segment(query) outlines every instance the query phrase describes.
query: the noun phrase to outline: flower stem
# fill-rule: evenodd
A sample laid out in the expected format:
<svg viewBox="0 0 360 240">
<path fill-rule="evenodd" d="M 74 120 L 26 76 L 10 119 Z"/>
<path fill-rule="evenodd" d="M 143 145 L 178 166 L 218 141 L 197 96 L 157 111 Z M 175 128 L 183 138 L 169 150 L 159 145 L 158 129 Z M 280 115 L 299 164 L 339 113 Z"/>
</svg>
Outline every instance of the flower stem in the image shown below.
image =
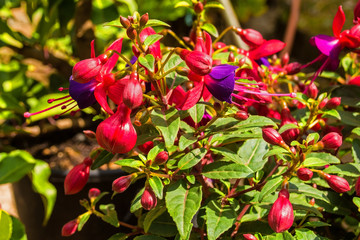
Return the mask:
<svg viewBox="0 0 360 240">
<path fill-rule="evenodd" d="M 228 27 L 222 31 L 222 32 L 213 42 L 213 47 L 214 45 L 214 44 L 220 40 L 227 32 L 231 30 L 235 31 L 237 29 L 233 26 L 230 26 Z"/>
</svg>

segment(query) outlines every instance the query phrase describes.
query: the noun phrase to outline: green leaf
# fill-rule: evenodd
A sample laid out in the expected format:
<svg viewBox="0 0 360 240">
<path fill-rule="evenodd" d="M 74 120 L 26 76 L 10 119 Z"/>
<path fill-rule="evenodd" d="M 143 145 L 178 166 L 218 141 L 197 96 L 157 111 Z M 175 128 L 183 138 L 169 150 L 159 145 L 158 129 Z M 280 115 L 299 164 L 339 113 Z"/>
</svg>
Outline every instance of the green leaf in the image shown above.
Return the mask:
<svg viewBox="0 0 360 240">
<path fill-rule="evenodd" d="M 306 158 L 303 164 L 306 167 L 311 167 L 322 166 L 330 164 L 341 164 L 340 159 L 339 159 L 335 156 L 329 153 L 317 152 L 312 152 L 306 156 Z"/>
<path fill-rule="evenodd" d="M 230 228 L 232 227 L 236 220 L 237 214 L 236 212 L 231 205 L 226 205 L 214 200 L 211 200 L 206 206 L 206 219 L 207 231 L 208 239 L 211 240 L 216 240 L 219 236 Z"/>
<path fill-rule="evenodd" d="M 155 109 L 151 114 L 151 118 L 154 125 L 158 128 L 162 135 L 164 139 L 166 148 L 170 148 L 173 145 L 178 133 L 178 131 L 180 127 L 180 116 L 178 112 L 179 111 L 174 108 L 173 107 L 165 111 L 160 109 Z"/>
<path fill-rule="evenodd" d="M 319 227 L 330 226 L 332 225 L 324 222 L 318 221 L 310 221 L 312 222 L 307 222 L 302 226 L 305 227 L 315 227 L 313 228 Z"/>
<path fill-rule="evenodd" d="M 283 181 L 283 177 L 280 175 L 281 176 L 277 176 L 267 182 L 262 189 L 259 195 L 259 202 L 263 202 L 261 201 L 265 198 L 264 197 L 271 193 L 275 192 L 278 187 L 280 186 Z"/>
<path fill-rule="evenodd" d="M 44 216 L 43 225 L 45 225 L 51 216 L 53 209 L 55 205 L 57 195 L 57 191 L 54 185 L 49 182 L 49 178 L 51 174 L 51 170 L 49 166 L 46 162 L 37 159 L 36 164 L 31 173 L 32 186 L 33 186 L 34 191 L 40 194 L 41 195 L 44 207 Z"/>
<path fill-rule="evenodd" d="M 142 188 L 136 195 L 134 198 L 131 203 L 130 212 L 133 213 L 142 208 L 141 202 L 141 198 L 145 188 Z"/>
<path fill-rule="evenodd" d="M 152 34 L 154 35 L 150 35 L 144 40 L 144 44 L 146 47 L 150 46 L 156 42 L 163 38 L 163 35 L 157 34 Z"/>
<path fill-rule="evenodd" d="M 83 227 L 90 217 L 92 213 L 90 212 L 85 212 L 84 214 L 80 215 L 80 219 L 79 224 L 77 230 L 80 231 L 81 231 Z"/>
<path fill-rule="evenodd" d="M 114 163 L 122 167 L 127 167 L 134 168 L 136 169 L 140 167 L 145 166 L 143 162 L 139 160 L 131 159 L 122 159 L 120 160 L 119 160 L 115 162 Z"/>
<path fill-rule="evenodd" d="M 174 7 L 174 8 L 183 7 L 190 7 L 190 4 L 188 2 L 184 1 L 179 1 L 181 2 L 177 2 Z"/>
<path fill-rule="evenodd" d="M 162 205 L 157 205 L 157 206 L 148 212 L 145 217 L 144 222 L 144 229 L 145 233 L 149 233 L 148 232 L 152 224 L 152 222 L 156 219 L 166 211 L 166 208 Z"/>
<path fill-rule="evenodd" d="M 331 116 L 339 120 L 341 119 L 341 117 L 339 113 L 336 109 L 332 109 L 324 111 L 322 111 L 323 113 L 322 117 L 323 116 L 325 118 L 329 118 L 327 117 Z"/>
<path fill-rule="evenodd" d="M 201 25 L 201 29 L 205 30 L 206 31 L 210 34 L 215 37 L 218 37 L 219 35 L 217 29 L 213 24 L 209 23 L 205 23 L 202 27 Z"/>
<path fill-rule="evenodd" d="M 351 150 L 352 156 L 354 160 L 355 163 L 360 163 L 360 140 L 358 139 L 353 139 Z"/>
<path fill-rule="evenodd" d="M 197 148 L 188 153 L 179 160 L 178 164 L 178 168 L 182 170 L 188 169 L 194 166 L 199 162 L 200 162 L 207 152 L 208 151 L 204 148 Z"/>
<path fill-rule="evenodd" d="M 13 224 L 11 216 L 6 212 L 0 209 L 0 240 L 10 240 L 11 238 L 12 233 L 13 229 Z"/>
<path fill-rule="evenodd" d="M 302 228 L 299 229 L 296 229 L 295 232 L 296 233 L 295 235 L 296 239 L 303 240 L 323 240 L 328 239 L 320 236 L 317 236 L 314 232 L 308 229 Z"/>
<path fill-rule="evenodd" d="M 98 202 L 106 195 L 110 193 L 108 192 L 101 192 L 100 195 L 95 198 L 92 204 L 94 207 L 97 203 Z"/>
<path fill-rule="evenodd" d="M 148 54 L 144 57 L 140 56 L 138 59 L 139 63 L 152 72 L 154 72 L 154 67 L 155 59 L 153 55 L 152 54 Z"/>
<path fill-rule="evenodd" d="M 354 197 L 353 199 L 353 203 L 358 207 L 358 211 L 360 212 L 360 198 L 358 197 Z"/>
<path fill-rule="evenodd" d="M 268 144 L 262 139 L 251 139 L 246 141 L 245 141 L 243 145 L 239 148 L 238 153 L 238 154 L 242 160 L 242 164 L 243 164 L 249 167 L 254 172 L 258 171 L 259 170 L 264 166 L 266 162 L 263 158 L 266 153 L 267 153 L 268 149 Z"/>
<path fill-rule="evenodd" d="M 332 174 L 337 174 L 352 177 L 358 177 L 360 174 L 360 164 L 354 163 L 347 163 L 345 164 L 333 165 L 325 169 L 324 172 Z"/>
<path fill-rule="evenodd" d="M 107 240 L 124 240 L 128 238 L 127 234 L 123 233 L 117 233 L 113 235 Z"/>
<path fill-rule="evenodd" d="M 355 128 L 351 131 L 352 133 L 357 135 L 360 136 L 360 127 L 357 127 Z"/>
<path fill-rule="evenodd" d="M 133 239 L 136 240 L 167 240 L 164 238 L 159 236 L 153 235 L 139 235 L 141 236 L 137 236 Z"/>
<path fill-rule="evenodd" d="M 224 7 L 221 3 L 217 2 L 211 2 L 207 3 L 204 7 L 205 9 L 208 8 L 215 8 L 224 9 Z"/>
<path fill-rule="evenodd" d="M 117 216 L 117 212 L 116 212 L 114 204 L 109 204 L 105 205 L 101 205 L 99 206 L 100 210 L 106 215 L 103 215 L 101 218 L 106 222 L 116 227 L 118 227 L 120 226 L 119 221 Z"/>
<path fill-rule="evenodd" d="M 26 234 L 24 225 L 21 223 L 19 219 L 15 218 L 15 217 L 10 215 L 10 216 L 12 220 L 12 234 L 10 240 L 27 240 L 27 236 Z M 0 218 L 1 220 L 1 216 Z M 1 229 L 0 231 L 1 233 Z"/>
<path fill-rule="evenodd" d="M 165 196 L 166 206 L 170 215 L 173 219 L 176 224 L 177 228 L 182 239 L 188 239 L 193 226 L 192 221 L 193 217 L 197 212 L 200 207 L 202 198 L 202 189 L 201 185 L 197 185 L 193 186 L 187 185 L 184 180 L 180 180 L 170 185 Z"/>
<path fill-rule="evenodd" d="M 305 195 L 305 196 L 314 197 L 315 199 L 319 199 L 324 201 L 330 203 L 330 201 L 326 195 L 325 196 L 324 192 L 314 188 L 312 186 L 302 183 L 296 183 L 290 182 L 289 185 L 289 192 L 294 192 Z"/>
<path fill-rule="evenodd" d="M 9 153 L 10 154 L 4 153 L 0 153 L 0 184 L 15 182 L 19 180 L 27 174 L 34 168 L 36 161 L 28 152 L 21 150 L 16 150 Z"/>
<path fill-rule="evenodd" d="M 114 156 L 112 153 L 105 150 L 104 149 L 94 161 L 92 165 L 91 164 L 91 169 L 94 170 L 105 164 L 109 163 L 110 161 Z"/>
<path fill-rule="evenodd" d="M 291 129 L 297 129 L 300 127 L 295 124 L 289 123 L 291 124 L 286 124 L 281 127 L 278 131 L 278 133 L 282 134 L 284 132 Z"/>
<path fill-rule="evenodd" d="M 203 175 L 209 178 L 216 179 L 223 179 L 240 178 L 244 178 L 249 177 L 253 175 L 253 170 L 248 167 L 249 166 L 241 165 L 236 163 L 232 163 L 221 161 L 217 161 L 215 162 L 214 162 L 204 166 L 203 171 Z"/>
<path fill-rule="evenodd" d="M 149 183 L 151 188 L 154 192 L 156 196 L 160 199 L 164 198 L 163 197 L 163 184 L 160 178 L 156 176 L 151 176 L 153 177 L 149 178 Z"/>
<path fill-rule="evenodd" d="M 227 161 L 231 161 L 239 164 L 243 164 L 244 160 L 245 159 L 241 159 L 237 154 L 230 150 L 224 147 L 212 147 L 214 148 L 210 148 L 210 149 L 213 153 L 222 155 L 225 158 L 222 158 L 222 160 Z"/>
<path fill-rule="evenodd" d="M 172 237 L 178 234 L 177 228 L 175 223 L 167 211 L 164 211 L 163 214 L 158 217 L 152 221 L 151 225 L 148 231 L 150 233 L 164 237 Z M 167 209 L 163 206 L 162 205 L 163 209 Z"/>
<path fill-rule="evenodd" d="M 162 21 L 155 19 L 149 19 L 145 27 L 146 27 L 160 26 L 171 27 L 170 25 Z"/>
<path fill-rule="evenodd" d="M 188 110 L 188 111 L 191 117 L 195 123 L 199 123 L 203 118 L 205 111 L 205 105 L 203 104 L 197 104 Z"/>
<path fill-rule="evenodd" d="M 187 133 L 183 135 L 182 134 L 179 140 L 179 150 L 181 151 L 185 150 L 188 146 L 194 143 L 198 140 L 197 137 L 196 137 L 191 133 Z"/>
<path fill-rule="evenodd" d="M 360 126 L 360 116 L 355 113 L 346 111 L 338 111 L 340 115 L 341 121 L 343 124 L 351 126 L 358 127 Z"/>
<path fill-rule="evenodd" d="M 153 161 L 154 161 L 159 152 L 165 151 L 165 147 L 164 143 L 159 143 L 161 144 L 157 144 L 148 152 L 147 159 Z"/>
</svg>

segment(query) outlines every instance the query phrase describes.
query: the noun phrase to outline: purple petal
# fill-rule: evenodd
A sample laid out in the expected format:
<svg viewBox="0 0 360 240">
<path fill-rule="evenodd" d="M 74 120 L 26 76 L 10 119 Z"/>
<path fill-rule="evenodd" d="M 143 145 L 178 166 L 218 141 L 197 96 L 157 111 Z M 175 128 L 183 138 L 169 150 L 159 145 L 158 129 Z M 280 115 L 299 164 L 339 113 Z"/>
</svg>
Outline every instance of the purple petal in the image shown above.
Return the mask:
<svg viewBox="0 0 360 240">
<path fill-rule="evenodd" d="M 235 70 L 239 67 L 228 65 L 220 65 L 214 67 L 209 75 L 205 76 L 205 84 L 210 93 L 216 98 L 221 101 L 225 101 L 231 103 L 231 95 L 234 89 L 235 81 Z"/>
<path fill-rule="evenodd" d="M 257 64 L 258 62 L 259 65 L 263 65 L 269 67 L 270 65 L 269 60 L 268 62 L 267 58 L 263 57 L 262 58 L 255 60 Z"/>
<path fill-rule="evenodd" d="M 325 35 L 320 35 L 317 35 L 312 39 L 317 48 L 325 55 L 335 59 L 338 58 L 339 55 L 341 50 L 341 44 L 339 43 L 339 39 L 336 38 L 331 36 Z"/>
<path fill-rule="evenodd" d="M 82 109 L 90 106 L 94 104 L 96 101 L 94 94 L 94 90 L 96 86 L 99 83 L 94 79 L 93 79 L 86 83 L 79 83 L 73 80 L 71 75 L 69 82 L 70 82 L 69 89 L 69 93 L 72 98 L 76 101 L 80 109 Z"/>
</svg>

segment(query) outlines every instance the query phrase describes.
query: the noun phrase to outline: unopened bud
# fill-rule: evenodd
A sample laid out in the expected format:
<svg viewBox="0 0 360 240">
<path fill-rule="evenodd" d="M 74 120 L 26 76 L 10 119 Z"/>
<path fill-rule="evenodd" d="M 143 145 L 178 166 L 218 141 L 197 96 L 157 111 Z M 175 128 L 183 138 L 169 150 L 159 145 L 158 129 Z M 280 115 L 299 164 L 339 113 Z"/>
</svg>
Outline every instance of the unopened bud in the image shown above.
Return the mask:
<svg viewBox="0 0 360 240">
<path fill-rule="evenodd" d="M 254 235 L 250 234 L 243 234 L 244 239 L 247 240 L 258 240 Z"/>
<path fill-rule="evenodd" d="M 317 97 L 318 93 L 318 89 L 314 83 L 312 83 L 308 86 L 308 90 L 306 95 L 311 98 L 315 99 Z"/>
<path fill-rule="evenodd" d="M 293 75 L 300 72 L 302 64 L 301 66 L 301 64 L 297 62 L 292 62 L 294 63 L 291 63 L 285 66 L 285 68 L 284 68 L 286 72 L 286 74 L 291 75 Z"/>
<path fill-rule="evenodd" d="M 201 2 L 197 2 L 194 6 L 194 11 L 198 14 L 202 12 L 204 8 L 203 3 Z"/>
<path fill-rule="evenodd" d="M 146 210 L 150 210 L 157 206 L 157 199 L 154 193 L 151 188 L 147 187 L 146 187 L 143 194 L 141 198 L 141 203 L 142 207 Z"/>
<path fill-rule="evenodd" d="M 141 27 L 144 27 L 148 21 L 149 20 L 149 16 L 148 13 L 146 13 L 142 15 L 139 22 Z"/>
<path fill-rule="evenodd" d="M 290 59 L 289 54 L 287 51 L 283 56 L 282 55 L 281 62 L 282 66 L 284 66 L 288 64 Z"/>
<path fill-rule="evenodd" d="M 176 67 L 175 71 L 177 71 L 175 72 L 182 76 L 188 76 L 190 72 L 191 71 L 187 68 L 183 67 Z"/>
<path fill-rule="evenodd" d="M 97 188 L 91 188 L 88 193 L 88 196 L 90 200 L 92 200 L 98 197 L 101 193 L 101 191 Z"/>
<path fill-rule="evenodd" d="M 235 58 L 235 56 L 233 52 L 230 52 L 228 58 L 228 62 L 234 62 Z"/>
<path fill-rule="evenodd" d="M 268 217 L 268 221 L 271 228 L 277 233 L 282 232 L 287 230 L 292 226 L 294 219 L 293 207 L 289 200 L 289 194 L 287 190 L 286 189 L 282 189 L 279 193 L 277 200 L 275 201 L 270 210 Z"/>
<path fill-rule="evenodd" d="M 335 175 L 330 175 L 326 173 L 322 172 L 319 172 L 320 176 L 324 178 L 332 189 L 338 193 L 342 193 L 346 192 L 350 190 L 350 188 L 349 184 L 346 179 L 343 178 Z"/>
<path fill-rule="evenodd" d="M 130 27 L 132 26 L 128 27 L 126 32 L 128 37 L 129 37 L 129 39 L 133 40 L 135 39 L 137 34 L 136 30 L 132 27 Z"/>
<path fill-rule="evenodd" d="M 267 127 L 262 129 L 262 135 L 264 140 L 269 143 L 273 145 L 284 146 L 286 145 L 280 134 L 274 129 L 270 127 Z"/>
<path fill-rule="evenodd" d="M 95 139 L 96 137 L 96 133 L 94 131 L 88 130 L 83 130 L 84 135 L 88 138 L 91 139 Z"/>
<path fill-rule="evenodd" d="M 143 152 L 144 154 L 148 154 L 148 153 L 154 146 L 152 141 L 147 141 L 149 142 L 145 142 L 144 144 L 138 146 L 139 150 Z"/>
<path fill-rule="evenodd" d="M 300 168 L 297 170 L 297 174 L 298 178 L 304 181 L 307 181 L 311 179 L 313 175 L 313 173 L 310 169 L 306 168 Z"/>
<path fill-rule="evenodd" d="M 312 198 L 309 202 L 310 205 L 313 206 L 315 205 L 315 198 Z"/>
<path fill-rule="evenodd" d="M 335 149 L 339 148 L 342 144 L 342 137 L 339 133 L 335 132 L 331 132 L 331 133 L 326 134 L 318 144 L 320 143 L 320 144 L 322 143 L 324 148 L 327 149 Z"/>
<path fill-rule="evenodd" d="M 123 27 L 127 29 L 129 26 L 130 28 L 131 23 L 130 23 L 129 19 L 128 19 L 124 17 L 120 16 L 120 22 Z"/>
<path fill-rule="evenodd" d="M 161 165 L 165 163 L 168 160 L 169 156 L 167 151 L 161 151 L 155 158 L 155 162 L 157 165 Z"/>
<path fill-rule="evenodd" d="M 236 31 L 236 32 L 241 38 L 245 43 L 251 47 L 256 47 L 262 45 L 265 41 L 262 36 L 261 33 L 253 29 L 242 29 L 238 28 Z"/>
<path fill-rule="evenodd" d="M 90 167 L 92 163 L 92 159 L 88 158 L 85 158 L 83 162 L 73 167 L 69 172 L 65 178 L 64 183 L 64 190 L 66 195 L 70 195 L 75 194 L 81 191 L 86 184 L 88 180 L 90 171 Z"/>
<path fill-rule="evenodd" d="M 143 94 L 142 90 L 141 85 L 138 79 L 138 74 L 134 71 L 131 75 L 129 80 L 127 81 L 123 90 L 123 102 L 128 108 L 133 109 L 137 108 L 138 107 L 142 104 L 143 100 Z"/>
<path fill-rule="evenodd" d="M 112 185 L 112 189 L 114 192 L 121 193 L 125 191 L 131 184 L 133 177 L 134 179 L 136 175 L 131 174 L 129 175 L 123 176 L 118 178 L 113 181 Z"/>
<path fill-rule="evenodd" d="M 332 98 L 326 103 L 325 108 L 330 109 L 336 109 L 341 103 L 341 97 L 334 97 Z"/>
<path fill-rule="evenodd" d="M 235 116 L 234 117 L 238 120 L 246 120 L 249 116 L 247 112 L 243 110 L 238 110 L 235 114 Z"/>
<path fill-rule="evenodd" d="M 328 98 L 324 98 L 320 103 L 318 107 L 319 109 L 323 109 L 325 107 L 329 100 Z"/>
<path fill-rule="evenodd" d="M 73 235 L 76 231 L 79 224 L 79 220 L 77 219 L 73 219 L 75 220 L 70 221 L 63 226 L 62 229 L 62 234 L 60 235 L 65 236 L 69 236 Z"/>
</svg>

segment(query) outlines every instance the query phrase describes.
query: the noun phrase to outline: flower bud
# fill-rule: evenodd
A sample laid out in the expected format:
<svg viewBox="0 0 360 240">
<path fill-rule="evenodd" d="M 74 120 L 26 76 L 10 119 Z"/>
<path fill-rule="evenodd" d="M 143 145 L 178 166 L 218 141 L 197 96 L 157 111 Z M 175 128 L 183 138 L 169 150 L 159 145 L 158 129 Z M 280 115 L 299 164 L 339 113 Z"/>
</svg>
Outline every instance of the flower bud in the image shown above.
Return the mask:
<svg viewBox="0 0 360 240">
<path fill-rule="evenodd" d="M 131 23 L 130 23 L 129 19 L 128 19 L 124 17 L 120 16 L 120 22 L 122 26 L 126 29 L 129 27 L 130 27 Z"/>
<path fill-rule="evenodd" d="M 243 110 L 238 110 L 235 114 L 235 116 L 234 117 L 238 120 L 246 120 L 249 116 L 247 112 Z"/>
<path fill-rule="evenodd" d="M 290 59 L 289 54 L 287 51 L 282 57 L 281 60 L 281 64 L 284 66 L 288 64 Z"/>
<path fill-rule="evenodd" d="M 285 66 L 284 69 L 288 75 L 293 75 L 300 72 L 302 64 L 301 66 L 301 64 L 297 62 L 292 62 L 294 63 L 291 63 Z"/>
<path fill-rule="evenodd" d="M 233 52 L 230 52 L 228 58 L 228 62 L 234 62 L 235 60 L 235 56 Z"/>
<path fill-rule="evenodd" d="M 273 145 L 277 145 L 282 146 L 286 145 L 280 134 L 274 129 L 270 127 L 267 127 L 262 129 L 262 135 L 264 140 L 269 143 Z"/>
<path fill-rule="evenodd" d="M 139 22 L 141 27 L 144 27 L 147 23 L 149 19 L 149 17 L 148 13 L 146 13 L 142 15 Z"/>
<path fill-rule="evenodd" d="M 312 198 L 309 202 L 310 205 L 313 206 L 315 205 L 315 198 Z"/>
<path fill-rule="evenodd" d="M 88 193 L 88 196 L 90 200 L 92 200 L 98 197 L 101 193 L 101 191 L 97 188 L 91 188 Z"/>
<path fill-rule="evenodd" d="M 135 146 L 137 138 L 136 130 L 134 128 L 131 122 L 130 115 L 131 111 L 125 104 L 121 103 L 118 107 L 117 111 L 111 116 L 99 124 L 96 131 L 96 135 L 97 141 L 101 147 L 113 153 L 127 153 Z"/>
<path fill-rule="evenodd" d="M 121 193 L 125 191 L 131 184 L 132 181 L 136 175 L 131 174 L 129 175 L 123 176 L 118 178 L 113 181 L 112 185 L 112 189 L 114 192 Z"/>
<path fill-rule="evenodd" d="M 157 199 L 154 193 L 151 188 L 147 187 L 146 187 L 143 194 L 141 198 L 141 203 L 142 207 L 146 210 L 150 210 L 157 206 Z"/>
<path fill-rule="evenodd" d="M 330 109 L 336 109 L 341 103 L 341 97 L 334 97 L 332 98 L 326 103 L 325 108 Z"/>
<path fill-rule="evenodd" d="M 137 108 L 137 107 L 141 106 L 141 105 L 143 101 L 143 94 L 141 85 L 138 79 L 138 76 L 136 72 L 135 72 L 131 74 L 130 78 L 126 83 L 123 92 L 123 102 L 128 108 L 133 109 Z"/>
<path fill-rule="evenodd" d="M 63 226 L 62 229 L 62 234 L 60 235 L 65 236 L 69 236 L 73 235 L 76 231 L 79 224 L 79 220 L 77 219 L 73 219 L 75 220 L 70 221 Z"/>
<path fill-rule="evenodd" d="M 308 86 L 308 90 L 306 94 L 309 97 L 315 99 L 317 97 L 318 93 L 318 89 L 314 83 L 312 83 Z"/>
<path fill-rule="evenodd" d="M 244 239 L 247 240 L 258 240 L 254 235 L 250 234 L 243 234 Z"/>
<path fill-rule="evenodd" d="M 350 190 L 350 188 L 349 184 L 346 179 L 343 178 L 335 175 L 330 175 L 326 173 L 320 173 L 321 176 L 326 180 L 328 184 L 332 189 L 338 193 L 342 193 L 346 192 Z"/>
<path fill-rule="evenodd" d="M 198 14 L 202 12 L 204 8 L 203 3 L 201 2 L 197 2 L 194 6 L 194 11 Z"/>
<path fill-rule="evenodd" d="M 342 144 L 342 138 L 340 134 L 336 132 L 331 132 L 327 134 L 326 134 L 318 144 L 323 144 L 323 147 L 326 149 L 335 149 L 339 148 Z"/>
<path fill-rule="evenodd" d="M 153 142 L 151 141 L 147 141 L 149 142 L 145 142 L 144 144 L 138 146 L 139 150 L 143 152 L 144 154 L 148 154 L 148 153 L 154 146 Z"/>
<path fill-rule="evenodd" d="M 360 196 L 360 177 L 359 177 L 356 182 L 355 187 L 356 195 L 359 196 Z"/>
<path fill-rule="evenodd" d="M 198 51 L 189 51 L 185 49 L 181 49 L 176 52 L 179 52 L 180 56 L 185 62 L 188 67 L 195 73 L 201 76 L 203 76 L 209 74 L 212 69 L 212 58 L 208 55 L 205 53 Z"/>
<path fill-rule="evenodd" d="M 88 180 L 90 171 L 90 167 L 93 161 L 89 158 L 85 158 L 83 162 L 73 167 L 69 172 L 66 177 L 64 181 L 64 187 L 65 195 L 70 195 L 75 194 L 81 191 L 86 184 Z"/>
<path fill-rule="evenodd" d="M 320 103 L 318 107 L 319 109 L 323 109 L 326 105 L 329 100 L 328 98 L 324 98 Z"/>
<path fill-rule="evenodd" d="M 168 160 L 169 156 L 167 151 L 161 151 L 155 158 L 155 163 L 159 165 L 162 165 L 163 164 Z"/>
<path fill-rule="evenodd" d="M 279 126 L 283 126 L 287 124 L 293 124 L 298 125 L 297 121 L 296 120 L 291 114 L 290 110 L 286 107 L 282 109 L 281 114 L 281 120 L 282 118 L 281 125 Z M 287 130 L 281 134 L 282 137 L 284 141 L 288 144 L 290 143 L 297 138 L 300 132 L 300 130 L 296 128 L 292 129 Z"/>
<path fill-rule="evenodd" d="M 72 79 L 77 82 L 80 83 L 86 83 L 93 79 L 94 78 L 99 74 L 101 70 L 103 65 L 106 63 L 109 58 L 110 53 L 105 53 L 93 58 L 85 59 L 76 63 L 72 70 Z"/>
<path fill-rule="evenodd" d="M 83 130 L 84 135 L 88 138 L 91 139 L 95 139 L 96 137 L 96 136 L 95 132 L 94 132 L 90 130 Z"/>
<path fill-rule="evenodd" d="M 311 179 L 313 175 L 313 173 L 310 169 L 306 168 L 300 168 L 297 170 L 297 174 L 298 178 L 304 181 L 307 181 Z"/>
<path fill-rule="evenodd" d="M 130 38 L 128 39 L 134 40 L 137 34 L 136 30 L 132 27 L 130 27 L 132 26 L 128 27 L 126 32 L 128 37 Z"/>
<path fill-rule="evenodd" d="M 279 193 L 277 200 L 275 201 L 270 210 L 268 217 L 268 221 L 270 226 L 274 231 L 278 233 L 281 232 L 288 230 L 292 225 L 294 220 L 294 217 L 293 208 L 289 200 L 289 194 L 287 190 L 286 189 L 282 189 Z"/>
<path fill-rule="evenodd" d="M 256 47 L 262 45 L 265 41 L 262 36 L 261 33 L 253 29 L 240 29 L 240 28 L 236 31 L 237 33 L 245 43 L 251 47 Z"/>
</svg>

